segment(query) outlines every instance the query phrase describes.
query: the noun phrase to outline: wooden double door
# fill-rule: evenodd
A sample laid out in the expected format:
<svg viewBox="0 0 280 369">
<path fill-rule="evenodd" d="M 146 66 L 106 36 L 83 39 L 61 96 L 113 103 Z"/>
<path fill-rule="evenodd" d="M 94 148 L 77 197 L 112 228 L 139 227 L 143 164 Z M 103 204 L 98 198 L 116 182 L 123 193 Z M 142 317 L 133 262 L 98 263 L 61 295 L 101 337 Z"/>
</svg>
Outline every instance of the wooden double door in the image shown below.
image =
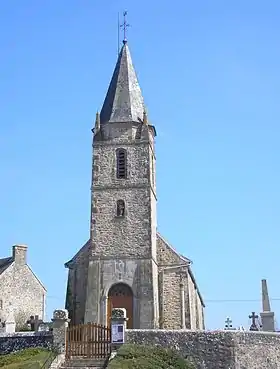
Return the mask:
<svg viewBox="0 0 280 369">
<path fill-rule="evenodd" d="M 107 323 L 109 327 L 110 325 L 110 318 L 112 314 L 112 309 L 117 308 L 125 308 L 126 310 L 128 320 L 127 322 L 127 326 L 128 330 L 133 328 L 133 293 L 130 287 L 125 284 L 121 283 L 114 285 L 109 291 L 108 295 L 107 316 Z"/>
</svg>

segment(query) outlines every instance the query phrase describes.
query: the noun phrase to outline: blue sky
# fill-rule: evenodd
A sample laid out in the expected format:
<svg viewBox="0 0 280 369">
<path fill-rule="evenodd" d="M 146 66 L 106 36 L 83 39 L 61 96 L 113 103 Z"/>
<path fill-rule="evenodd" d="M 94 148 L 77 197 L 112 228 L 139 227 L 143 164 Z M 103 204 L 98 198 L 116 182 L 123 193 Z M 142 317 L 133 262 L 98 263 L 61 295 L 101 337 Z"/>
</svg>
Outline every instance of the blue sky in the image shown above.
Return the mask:
<svg viewBox="0 0 280 369">
<path fill-rule="evenodd" d="M 53 309 L 64 306 L 67 272 L 64 265 L 88 238 L 90 209 L 91 131 L 96 111 L 101 107 L 117 56 L 117 13 L 127 8 L 130 27 L 128 34 L 130 48 L 150 117 L 158 132 L 157 143 L 158 228 L 165 238 L 194 262 L 193 269 L 206 303 L 206 323 L 208 328 L 222 328 L 227 315 L 232 317 L 234 325 L 248 325 L 248 313 L 261 309 L 260 278 L 267 278 L 273 309 L 280 316 L 279 272 L 280 214 L 279 133 L 280 100 L 279 1 L 221 1 L 216 0 L 159 2 L 93 1 L 59 1 L 13 0 L 0 3 L 0 120 L 1 124 L 0 145 L 1 180 L 0 185 L 0 256 L 8 256 L 14 243 L 28 243 L 28 262 L 48 289 L 47 311 L 49 318 Z"/>
</svg>

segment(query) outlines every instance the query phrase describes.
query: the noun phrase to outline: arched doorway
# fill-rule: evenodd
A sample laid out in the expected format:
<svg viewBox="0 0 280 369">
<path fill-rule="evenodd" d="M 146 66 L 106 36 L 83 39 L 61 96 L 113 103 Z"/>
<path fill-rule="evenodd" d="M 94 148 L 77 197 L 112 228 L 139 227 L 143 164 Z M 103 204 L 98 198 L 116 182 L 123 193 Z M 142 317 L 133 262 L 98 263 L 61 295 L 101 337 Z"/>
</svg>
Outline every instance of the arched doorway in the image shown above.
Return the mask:
<svg viewBox="0 0 280 369">
<path fill-rule="evenodd" d="M 127 328 L 132 330 L 133 326 L 133 293 L 131 289 L 128 285 L 121 283 L 120 283 L 111 287 L 108 294 L 107 316 L 108 324 L 109 327 L 110 323 L 110 319 L 113 307 L 114 308 L 124 308 L 126 309 L 128 321 L 127 322 Z"/>
</svg>

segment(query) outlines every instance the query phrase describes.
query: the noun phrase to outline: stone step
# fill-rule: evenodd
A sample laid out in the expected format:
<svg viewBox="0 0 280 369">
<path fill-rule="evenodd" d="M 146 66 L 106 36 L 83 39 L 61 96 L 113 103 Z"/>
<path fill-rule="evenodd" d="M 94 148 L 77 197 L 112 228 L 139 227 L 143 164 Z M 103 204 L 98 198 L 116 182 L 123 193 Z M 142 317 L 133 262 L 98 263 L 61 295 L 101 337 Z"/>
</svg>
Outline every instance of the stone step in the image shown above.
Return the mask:
<svg viewBox="0 0 280 369">
<path fill-rule="evenodd" d="M 81 366 L 78 368 L 83 369 L 104 369 L 104 366 Z M 62 366 L 59 368 L 70 369 L 77 369 L 77 367 L 75 366 Z"/>
<path fill-rule="evenodd" d="M 70 364 L 71 365 L 63 365 L 59 367 L 62 369 L 78 369 L 76 368 L 83 369 L 102 369 L 104 368 L 104 364 L 101 365 L 97 364 L 95 366 L 95 364 L 87 366 L 82 365 L 76 366 L 76 365 L 74 366 Z"/>
<path fill-rule="evenodd" d="M 103 369 L 104 367 L 104 362 L 103 364 L 99 365 L 101 364 L 84 365 L 82 365 L 76 366 L 78 365 L 74 365 L 68 364 L 70 365 L 63 365 L 59 367 L 62 369 L 78 369 L 76 368 L 85 369 Z"/>
<path fill-rule="evenodd" d="M 62 366 L 59 368 L 68 369 L 76 369 L 78 368 L 83 369 L 87 368 L 85 369 L 103 369 L 106 361 L 105 359 L 82 359 L 84 358 L 79 359 L 75 358 L 76 359 L 71 359 L 64 362 Z"/>
<path fill-rule="evenodd" d="M 89 364 L 85 363 L 63 363 L 61 366 L 61 368 L 75 367 L 76 368 L 84 367 L 101 366 L 105 364 L 105 362 L 97 362 L 95 363 L 87 363 Z"/>
</svg>

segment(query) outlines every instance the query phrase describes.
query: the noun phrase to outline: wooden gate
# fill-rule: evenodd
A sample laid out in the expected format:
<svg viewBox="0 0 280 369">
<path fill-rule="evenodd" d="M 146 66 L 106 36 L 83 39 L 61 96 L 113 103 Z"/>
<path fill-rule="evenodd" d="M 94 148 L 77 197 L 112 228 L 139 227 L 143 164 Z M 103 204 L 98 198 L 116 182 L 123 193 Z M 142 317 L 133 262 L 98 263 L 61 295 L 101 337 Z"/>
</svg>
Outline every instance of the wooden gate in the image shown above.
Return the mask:
<svg viewBox="0 0 280 369">
<path fill-rule="evenodd" d="M 80 357 L 95 358 L 107 358 L 110 353 L 111 335 L 111 329 L 105 326 L 94 323 L 88 323 L 75 326 L 69 327 L 67 331 L 66 344 L 66 357 L 68 358 L 76 356 Z"/>
</svg>

